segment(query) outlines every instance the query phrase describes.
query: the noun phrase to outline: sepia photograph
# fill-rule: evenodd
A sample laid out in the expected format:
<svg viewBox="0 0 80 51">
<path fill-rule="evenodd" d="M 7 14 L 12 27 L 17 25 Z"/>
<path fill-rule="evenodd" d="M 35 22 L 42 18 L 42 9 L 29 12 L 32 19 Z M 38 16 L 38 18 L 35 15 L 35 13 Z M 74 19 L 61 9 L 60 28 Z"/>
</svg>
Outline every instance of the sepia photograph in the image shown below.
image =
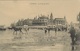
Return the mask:
<svg viewBox="0 0 80 51">
<path fill-rule="evenodd" d="M 80 51 L 80 0 L 0 0 L 0 51 Z"/>
</svg>

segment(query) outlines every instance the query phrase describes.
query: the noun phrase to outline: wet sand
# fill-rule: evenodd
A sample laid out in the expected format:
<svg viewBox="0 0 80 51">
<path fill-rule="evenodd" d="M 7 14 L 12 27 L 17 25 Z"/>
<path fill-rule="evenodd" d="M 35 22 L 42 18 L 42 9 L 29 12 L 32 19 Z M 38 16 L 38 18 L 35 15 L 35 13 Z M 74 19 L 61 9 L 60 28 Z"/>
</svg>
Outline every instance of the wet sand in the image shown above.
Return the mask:
<svg viewBox="0 0 80 51">
<path fill-rule="evenodd" d="M 72 49 L 70 37 L 69 33 L 62 31 L 64 32 L 57 32 L 56 36 L 55 37 L 55 32 L 53 31 L 51 31 L 49 35 L 48 32 L 46 35 L 43 30 L 31 29 L 30 30 L 28 33 L 28 35 L 25 31 L 24 34 L 20 34 L 19 31 L 17 35 L 13 35 L 13 30 L 7 30 L 2 32 L 1 30 L 0 33 L 0 51 L 72 51 L 72 50 L 71 47 Z M 20 37 L 22 38 L 19 38 Z"/>
</svg>

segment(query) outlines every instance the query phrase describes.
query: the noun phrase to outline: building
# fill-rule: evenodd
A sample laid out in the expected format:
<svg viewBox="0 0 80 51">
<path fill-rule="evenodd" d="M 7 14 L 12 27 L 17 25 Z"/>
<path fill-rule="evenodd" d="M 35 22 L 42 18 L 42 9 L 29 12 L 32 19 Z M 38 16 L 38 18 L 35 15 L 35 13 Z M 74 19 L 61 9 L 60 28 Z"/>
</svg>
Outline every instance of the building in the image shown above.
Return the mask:
<svg viewBox="0 0 80 51">
<path fill-rule="evenodd" d="M 33 21 L 33 19 L 20 19 L 22 20 L 18 20 L 16 24 L 16 26 L 20 26 L 27 25 L 31 26 Z"/>
<path fill-rule="evenodd" d="M 19 26 L 27 25 L 32 26 L 30 25 L 35 25 L 36 27 L 36 25 L 40 26 L 44 26 L 48 25 L 46 26 L 51 25 L 51 26 L 54 25 L 66 25 L 67 23 L 65 15 L 64 18 L 54 18 L 53 20 L 53 14 L 51 12 L 50 16 L 48 15 L 49 16 L 42 15 L 37 17 L 37 16 L 33 18 L 35 19 L 31 19 L 27 18 L 29 19 L 25 19 L 17 20 L 19 21 L 15 24 Z"/>
<path fill-rule="evenodd" d="M 34 19 L 32 24 L 35 25 L 47 25 L 49 21 L 49 18 L 43 15 L 41 16 L 36 19 L 37 18 Z"/>
<path fill-rule="evenodd" d="M 44 16 L 44 15 L 37 17 L 39 18 L 35 17 L 32 23 L 32 25 L 67 25 L 66 17 L 64 15 L 64 18 L 54 18 L 53 20 L 53 14 L 51 12 L 50 16 Z"/>
<path fill-rule="evenodd" d="M 55 25 L 66 25 L 67 24 L 66 17 L 62 18 L 55 18 L 53 22 Z"/>
<path fill-rule="evenodd" d="M 28 25 L 31 26 L 33 21 L 33 19 L 25 19 L 23 22 L 24 25 Z"/>
</svg>

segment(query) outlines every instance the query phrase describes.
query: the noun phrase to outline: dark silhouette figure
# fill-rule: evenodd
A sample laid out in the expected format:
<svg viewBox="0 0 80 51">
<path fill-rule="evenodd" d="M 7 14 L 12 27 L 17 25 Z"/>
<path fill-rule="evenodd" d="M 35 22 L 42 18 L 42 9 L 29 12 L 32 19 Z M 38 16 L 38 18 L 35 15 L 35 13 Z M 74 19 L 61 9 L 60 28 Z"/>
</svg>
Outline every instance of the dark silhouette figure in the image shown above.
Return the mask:
<svg viewBox="0 0 80 51">
<path fill-rule="evenodd" d="M 75 44 L 75 31 L 74 27 L 71 27 L 71 30 L 69 31 L 72 42 L 72 46 L 73 45 Z"/>
<path fill-rule="evenodd" d="M 67 31 L 67 27 L 63 27 L 62 25 L 62 31 Z"/>
<path fill-rule="evenodd" d="M 50 35 L 50 28 L 48 28 L 48 32 Z"/>
<path fill-rule="evenodd" d="M 24 28 L 24 29 L 27 33 L 28 35 L 29 28 Z"/>
<path fill-rule="evenodd" d="M 74 47 L 76 46 L 72 45 L 72 51 L 76 50 L 75 49 Z"/>
<path fill-rule="evenodd" d="M 29 27 L 28 30 L 29 32 Z"/>
<path fill-rule="evenodd" d="M 9 31 L 10 30 L 14 29 L 12 27 L 8 27 Z"/>
<path fill-rule="evenodd" d="M 80 26 L 79 29 L 76 30 L 76 37 L 75 41 L 76 41 L 76 45 L 80 44 L 78 43 L 77 42 L 80 42 Z"/>
<path fill-rule="evenodd" d="M 57 32 L 57 28 L 54 28 L 55 34 Z"/>
<path fill-rule="evenodd" d="M 45 27 L 45 35 L 47 33 L 47 29 Z"/>
<path fill-rule="evenodd" d="M 64 30 L 67 31 L 67 27 L 65 27 Z"/>
<path fill-rule="evenodd" d="M 0 28 L 0 31 L 5 31 L 7 29 L 5 28 Z"/>
<path fill-rule="evenodd" d="M 17 32 L 16 33 L 16 35 L 18 30 L 20 33 L 24 33 L 22 31 L 22 28 L 13 27 L 11 28 L 15 31 L 13 33 Z"/>
<path fill-rule="evenodd" d="M 57 30 L 56 26 L 54 29 L 55 33 L 55 37 L 56 36 Z"/>
</svg>

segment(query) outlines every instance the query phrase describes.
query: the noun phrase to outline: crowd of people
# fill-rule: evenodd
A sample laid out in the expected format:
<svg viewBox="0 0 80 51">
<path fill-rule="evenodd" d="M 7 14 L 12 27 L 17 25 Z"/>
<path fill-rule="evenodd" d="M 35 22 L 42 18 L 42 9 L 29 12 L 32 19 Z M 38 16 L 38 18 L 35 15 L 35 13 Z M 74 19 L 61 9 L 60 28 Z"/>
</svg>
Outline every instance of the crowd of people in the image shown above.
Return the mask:
<svg viewBox="0 0 80 51">
<path fill-rule="evenodd" d="M 50 34 L 51 29 L 52 30 L 56 33 L 55 34 L 59 31 L 67 31 L 68 30 L 67 27 L 55 27 L 53 28 L 47 27 L 45 28 L 44 29 L 46 35 L 46 33 Z"/>
</svg>

